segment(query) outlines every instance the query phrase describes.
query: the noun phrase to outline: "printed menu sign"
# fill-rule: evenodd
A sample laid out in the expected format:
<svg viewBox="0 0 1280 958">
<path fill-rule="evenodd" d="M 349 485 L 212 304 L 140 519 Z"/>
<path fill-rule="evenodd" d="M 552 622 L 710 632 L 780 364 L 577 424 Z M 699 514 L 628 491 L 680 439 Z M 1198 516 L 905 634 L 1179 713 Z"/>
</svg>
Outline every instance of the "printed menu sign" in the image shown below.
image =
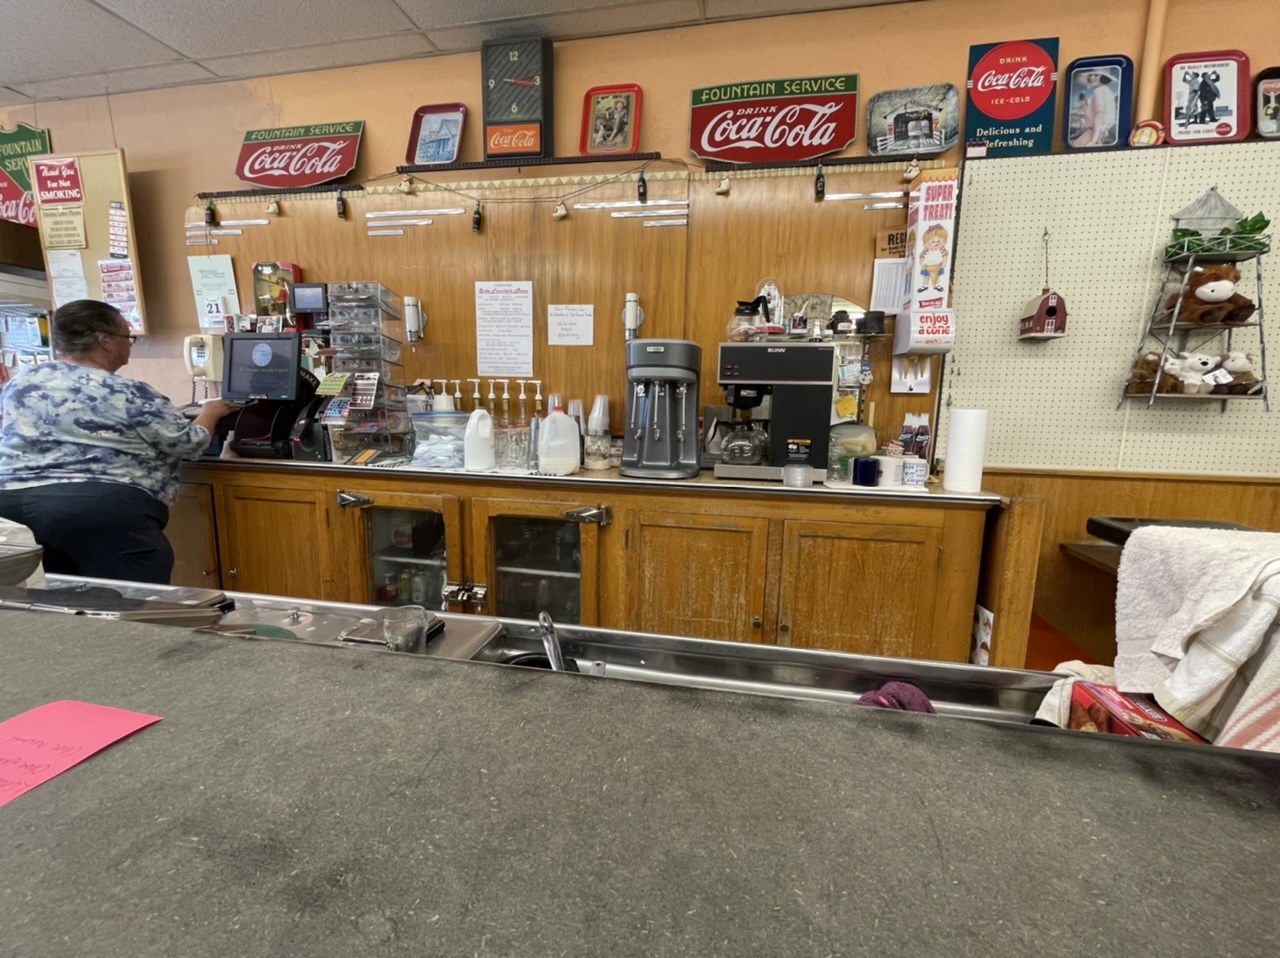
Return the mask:
<svg viewBox="0 0 1280 958">
<path fill-rule="evenodd" d="M 533 373 L 533 306 L 531 281 L 505 282 L 479 282 L 475 283 L 476 295 L 476 324 L 478 376 L 512 376 L 531 377 Z"/>
<path fill-rule="evenodd" d="M 968 104 L 965 120 L 965 143 L 985 143 L 985 156 L 1023 155 L 1050 152 L 1054 123 L 1058 44 L 1057 37 L 970 46 Z"/>
</svg>

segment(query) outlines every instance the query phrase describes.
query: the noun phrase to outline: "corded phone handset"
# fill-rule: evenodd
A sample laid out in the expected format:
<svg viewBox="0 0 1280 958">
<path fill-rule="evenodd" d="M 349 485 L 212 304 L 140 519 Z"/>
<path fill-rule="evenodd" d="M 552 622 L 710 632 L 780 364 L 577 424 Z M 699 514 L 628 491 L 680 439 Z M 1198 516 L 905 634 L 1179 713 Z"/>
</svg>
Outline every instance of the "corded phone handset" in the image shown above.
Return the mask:
<svg viewBox="0 0 1280 958">
<path fill-rule="evenodd" d="M 188 372 L 193 378 L 208 381 L 221 382 L 223 371 L 223 347 L 221 335 L 198 334 L 185 337 L 183 347 L 183 358 Z"/>
</svg>

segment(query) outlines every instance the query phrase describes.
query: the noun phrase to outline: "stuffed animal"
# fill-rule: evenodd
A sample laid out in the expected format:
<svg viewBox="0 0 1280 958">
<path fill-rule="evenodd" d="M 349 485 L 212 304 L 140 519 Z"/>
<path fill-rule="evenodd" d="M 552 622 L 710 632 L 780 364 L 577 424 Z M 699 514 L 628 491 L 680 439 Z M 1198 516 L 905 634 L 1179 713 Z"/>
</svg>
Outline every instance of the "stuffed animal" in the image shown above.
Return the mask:
<svg viewBox="0 0 1280 958">
<path fill-rule="evenodd" d="M 1181 352 L 1176 359 L 1166 363 L 1166 371 L 1173 373 L 1180 382 L 1180 392 L 1187 394 L 1210 394 L 1213 390 L 1213 384 L 1204 380 L 1204 376 L 1219 366 L 1220 357 L 1196 352 Z"/>
<path fill-rule="evenodd" d="M 1243 395 L 1256 395 L 1262 393 L 1262 384 L 1254 370 L 1255 355 L 1233 350 L 1221 357 L 1221 368 L 1232 375 L 1231 383 L 1220 383 L 1215 385 L 1212 392 L 1216 394 Z"/>
<path fill-rule="evenodd" d="M 1160 353 L 1152 351 L 1144 354 L 1136 360 L 1125 391 L 1130 395 L 1150 395 L 1153 384 L 1158 377 L 1157 393 L 1177 393 L 1181 391 L 1179 379 L 1173 374 L 1164 370 L 1164 362 L 1172 357 L 1162 357 Z"/>
<path fill-rule="evenodd" d="M 1188 284 L 1178 315 L 1178 325 L 1239 325 L 1247 322 L 1256 309 L 1253 302 L 1237 292 L 1236 284 L 1241 280 L 1240 271 L 1230 264 L 1216 264 L 1205 268 L 1196 268 L 1188 279 Z M 1165 304 L 1166 310 L 1171 310 L 1178 304 L 1179 294 L 1175 292 L 1168 297 Z"/>
</svg>

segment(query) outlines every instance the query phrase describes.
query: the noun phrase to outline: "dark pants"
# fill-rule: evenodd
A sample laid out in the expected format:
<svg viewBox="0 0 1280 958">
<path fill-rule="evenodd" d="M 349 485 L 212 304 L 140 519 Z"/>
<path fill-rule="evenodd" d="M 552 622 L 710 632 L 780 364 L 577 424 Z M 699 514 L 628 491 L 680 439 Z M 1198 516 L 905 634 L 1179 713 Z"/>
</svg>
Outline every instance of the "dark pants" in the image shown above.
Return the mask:
<svg viewBox="0 0 1280 958">
<path fill-rule="evenodd" d="M 107 482 L 55 483 L 31 488 L 0 492 L 0 516 L 31 528 L 36 541 L 44 548 L 43 567 L 47 573 L 168 584 L 174 563 L 173 550 L 163 532 L 169 517 L 169 507 L 144 490 L 123 484 Z"/>
</svg>

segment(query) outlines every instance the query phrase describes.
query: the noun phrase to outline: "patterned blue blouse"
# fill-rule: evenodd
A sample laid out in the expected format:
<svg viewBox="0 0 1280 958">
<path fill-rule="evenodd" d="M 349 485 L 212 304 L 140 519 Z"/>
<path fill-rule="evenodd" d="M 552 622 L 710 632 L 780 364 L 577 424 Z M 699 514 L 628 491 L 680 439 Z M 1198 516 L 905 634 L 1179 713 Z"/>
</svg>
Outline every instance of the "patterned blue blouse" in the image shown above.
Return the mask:
<svg viewBox="0 0 1280 958">
<path fill-rule="evenodd" d="M 161 394 L 149 385 L 93 367 L 56 361 L 43 363 L 22 372 L 0 394 L 0 490 L 14 490 L 54 483 L 105 481 L 137 486 L 167 503 L 174 502 L 179 488 L 179 460 L 196 457 L 210 442 L 210 433 L 186 418 Z"/>
</svg>

